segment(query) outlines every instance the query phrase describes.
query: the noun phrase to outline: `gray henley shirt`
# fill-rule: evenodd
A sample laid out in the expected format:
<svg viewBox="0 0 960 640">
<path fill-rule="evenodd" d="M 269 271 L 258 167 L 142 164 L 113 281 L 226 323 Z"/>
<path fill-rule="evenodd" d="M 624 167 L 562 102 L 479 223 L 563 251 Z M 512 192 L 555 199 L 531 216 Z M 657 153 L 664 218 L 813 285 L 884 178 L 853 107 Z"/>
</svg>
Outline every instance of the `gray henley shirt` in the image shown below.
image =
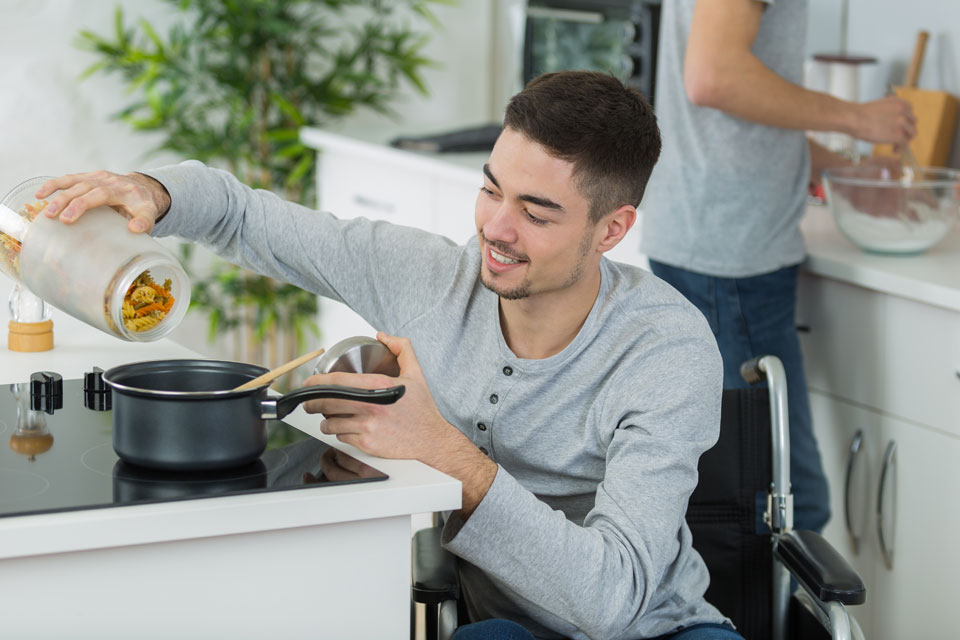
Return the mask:
<svg viewBox="0 0 960 640">
<path fill-rule="evenodd" d="M 717 345 L 703 317 L 674 290 L 641 268 L 601 260 L 601 291 L 578 336 L 560 353 L 538 361 L 516 357 L 505 342 L 499 322 L 498 297 L 479 283 L 480 253 L 475 240 L 463 246 L 421 230 L 362 219 L 342 220 L 243 186 L 231 175 L 193 161 L 148 172 L 169 190 L 173 204 L 154 232 L 200 241 L 225 258 L 350 306 L 379 330 L 411 339 L 440 413 L 499 464 L 498 474 L 484 499 L 465 523 L 452 516 L 444 531 L 444 546 L 460 557 L 463 592 L 472 618 L 504 617 L 521 623 L 541 638 L 635 639 L 659 635 L 692 624 L 725 620 L 703 597 L 709 578 L 684 518 L 689 496 L 697 483 L 697 460 L 718 438 L 722 371 Z"/>
</svg>

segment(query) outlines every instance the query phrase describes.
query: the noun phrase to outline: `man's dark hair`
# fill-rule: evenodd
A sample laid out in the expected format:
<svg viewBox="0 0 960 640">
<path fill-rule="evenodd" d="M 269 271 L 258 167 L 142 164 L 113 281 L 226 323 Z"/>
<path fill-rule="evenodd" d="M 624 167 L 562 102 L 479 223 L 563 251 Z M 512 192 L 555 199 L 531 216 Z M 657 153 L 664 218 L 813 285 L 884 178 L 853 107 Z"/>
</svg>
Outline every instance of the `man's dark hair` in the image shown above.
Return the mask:
<svg viewBox="0 0 960 640">
<path fill-rule="evenodd" d="M 504 125 L 541 145 L 553 156 L 572 163 L 577 188 L 590 204 L 589 218 L 594 223 L 623 204 L 638 206 L 661 149 L 661 139 L 653 109 L 640 92 L 627 87 L 612 75 L 586 71 L 561 71 L 542 75 L 529 82 L 525 88 L 511 99 L 506 109 Z"/>
</svg>

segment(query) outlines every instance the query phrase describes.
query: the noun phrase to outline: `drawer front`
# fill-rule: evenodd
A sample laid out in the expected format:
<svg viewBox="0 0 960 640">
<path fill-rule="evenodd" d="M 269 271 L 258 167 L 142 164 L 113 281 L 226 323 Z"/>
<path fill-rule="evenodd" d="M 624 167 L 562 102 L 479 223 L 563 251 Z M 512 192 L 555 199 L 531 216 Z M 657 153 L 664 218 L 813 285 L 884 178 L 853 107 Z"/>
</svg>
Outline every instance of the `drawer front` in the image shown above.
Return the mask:
<svg viewBox="0 0 960 640">
<path fill-rule="evenodd" d="M 423 173 L 406 170 L 394 163 L 380 161 L 323 150 L 319 155 L 318 182 L 318 207 L 341 218 L 363 217 L 375 220 L 384 220 L 397 224 L 430 229 L 434 198 L 430 177 Z"/>
<path fill-rule="evenodd" d="M 900 417 L 960 435 L 960 313 L 865 289 L 834 280 L 803 274 L 800 283 L 798 321 L 809 326 L 811 331 L 801 336 L 810 388 L 863 404 Z"/>
</svg>

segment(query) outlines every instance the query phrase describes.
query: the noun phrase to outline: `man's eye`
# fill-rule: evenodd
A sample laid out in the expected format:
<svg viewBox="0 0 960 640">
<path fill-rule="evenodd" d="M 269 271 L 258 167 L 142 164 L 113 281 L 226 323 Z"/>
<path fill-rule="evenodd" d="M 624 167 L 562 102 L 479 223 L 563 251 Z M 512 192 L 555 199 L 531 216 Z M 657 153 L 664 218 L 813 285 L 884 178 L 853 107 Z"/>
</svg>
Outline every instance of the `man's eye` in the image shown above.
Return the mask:
<svg viewBox="0 0 960 640">
<path fill-rule="evenodd" d="M 533 215 L 528 212 L 525 213 L 531 222 L 537 225 L 544 225 L 548 223 L 548 220 L 537 217 Z"/>
<path fill-rule="evenodd" d="M 495 195 L 493 191 L 485 186 L 481 186 L 480 189 L 481 192 L 487 195 L 493 196 Z"/>
</svg>

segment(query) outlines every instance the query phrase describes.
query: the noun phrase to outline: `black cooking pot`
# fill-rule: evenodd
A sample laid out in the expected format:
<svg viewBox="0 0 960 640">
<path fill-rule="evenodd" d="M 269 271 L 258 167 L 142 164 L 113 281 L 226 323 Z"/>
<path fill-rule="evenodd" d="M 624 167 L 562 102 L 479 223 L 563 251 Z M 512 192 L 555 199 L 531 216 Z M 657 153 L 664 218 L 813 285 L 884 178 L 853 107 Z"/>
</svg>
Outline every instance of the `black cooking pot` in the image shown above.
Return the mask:
<svg viewBox="0 0 960 640">
<path fill-rule="evenodd" d="M 112 368 L 103 373 L 103 379 L 112 389 L 113 448 L 124 462 L 151 468 L 182 471 L 198 471 L 230 468 L 248 463 L 258 458 L 266 448 L 266 420 L 281 419 L 307 400 L 333 398 L 380 404 L 392 404 L 401 398 L 405 390 L 403 386 L 374 390 L 331 385 L 305 387 L 282 396 L 269 396 L 268 385 L 236 392 L 232 389 L 267 372 L 264 368 L 244 363 L 204 360 L 167 360 L 133 363 Z"/>
</svg>

